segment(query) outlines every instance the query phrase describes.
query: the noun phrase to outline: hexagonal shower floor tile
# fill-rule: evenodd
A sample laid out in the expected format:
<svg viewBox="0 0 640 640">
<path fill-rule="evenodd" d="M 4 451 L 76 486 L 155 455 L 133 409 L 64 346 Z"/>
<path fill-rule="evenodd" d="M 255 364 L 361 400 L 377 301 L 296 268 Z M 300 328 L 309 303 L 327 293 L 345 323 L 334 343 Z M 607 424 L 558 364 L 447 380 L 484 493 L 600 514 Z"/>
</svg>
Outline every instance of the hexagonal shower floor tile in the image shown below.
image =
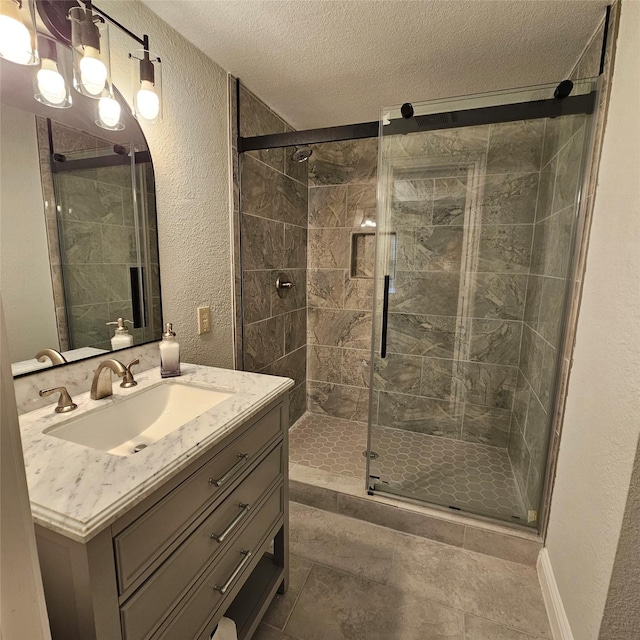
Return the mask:
<svg viewBox="0 0 640 640">
<path fill-rule="evenodd" d="M 389 485 L 391 492 L 437 504 L 488 515 L 495 515 L 522 520 L 526 513 L 517 488 L 507 450 L 503 449 L 402 430 L 376 426 L 373 433 L 372 447 L 379 457 L 371 464 L 371 475 L 379 476 L 381 483 Z M 367 424 L 356 422 L 306 412 L 290 429 L 290 460 L 294 463 L 317 468 L 342 476 L 361 478 L 366 474 L 366 461 L 361 453 L 366 449 Z"/>
</svg>

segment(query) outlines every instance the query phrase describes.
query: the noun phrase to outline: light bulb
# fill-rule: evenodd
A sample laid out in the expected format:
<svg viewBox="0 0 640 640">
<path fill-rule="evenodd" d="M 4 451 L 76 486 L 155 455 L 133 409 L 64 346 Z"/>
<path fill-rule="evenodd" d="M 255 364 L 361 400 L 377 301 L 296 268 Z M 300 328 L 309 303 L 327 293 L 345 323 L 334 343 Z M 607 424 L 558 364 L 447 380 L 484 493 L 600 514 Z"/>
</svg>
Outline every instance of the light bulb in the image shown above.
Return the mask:
<svg viewBox="0 0 640 640">
<path fill-rule="evenodd" d="M 160 110 L 160 101 L 152 83 L 146 79 L 141 82 L 141 86 L 136 95 L 136 104 L 138 113 L 144 120 L 152 121 L 156 119 Z"/>
<path fill-rule="evenodd" d="M 0 55 L 7 60 L 20 64 L 27 65 L 32 62 L 32 46 L 30 32 L 20 19 L 18 12 L 18 5 L 12 1 L 11 5 L 5 6 L 6 13 L 0 14 Z M 7 5 L 4 1 L 2 4 Z"/>
<path fill-rule="evenodd" d="M 108 97 L 100 99 L 98 103 L 98 110 L 101 123 L 107 127 L 113 129 L 119 125 L 121 110 L 120 104 L 114 98 Z"/>
<path fill-rule="evenodd" d="M 42 58 L 42 68 L 37 73 L 37 84 L 39 92 L 47 101 L 53 105 L 58 105 L 64 102 L 67 94 L 65 82 L 63 76 L 59 73 L 56 62 L 46 58 Z"/>
<path fill-rule="evenodd" d="M 99 51 L 92 46 L 86 46 L 84 52 L 83 56 L 79 63 L 81 79 L 82 84 L 88 93 L 94 96 L 99 96 L 104 89 L 107 78 L 107 69 L 105 64 L 99 58 Z"/>
</svg>

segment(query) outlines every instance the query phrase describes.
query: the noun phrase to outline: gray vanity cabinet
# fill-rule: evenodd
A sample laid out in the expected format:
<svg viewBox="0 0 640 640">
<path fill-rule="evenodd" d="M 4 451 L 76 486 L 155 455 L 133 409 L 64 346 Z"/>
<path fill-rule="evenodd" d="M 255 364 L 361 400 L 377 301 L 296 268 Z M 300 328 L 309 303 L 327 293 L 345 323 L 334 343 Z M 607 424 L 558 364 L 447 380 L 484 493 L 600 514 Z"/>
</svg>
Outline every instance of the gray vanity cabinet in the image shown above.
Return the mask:
<svg viewBox="0 0 640 640">
<path fill-rule="evenodd" d="M 239 639 L 250 639 L 277 590 L 286 591 L 288 576 L 288 506 L 287 483 L 288 459 L 288 398 L 286 394 L 206 453 L 84 545 L 39 526 L 35 528 L 53 640 L 208 640 L 223 614 L 235 620 Z"/>
</svg>

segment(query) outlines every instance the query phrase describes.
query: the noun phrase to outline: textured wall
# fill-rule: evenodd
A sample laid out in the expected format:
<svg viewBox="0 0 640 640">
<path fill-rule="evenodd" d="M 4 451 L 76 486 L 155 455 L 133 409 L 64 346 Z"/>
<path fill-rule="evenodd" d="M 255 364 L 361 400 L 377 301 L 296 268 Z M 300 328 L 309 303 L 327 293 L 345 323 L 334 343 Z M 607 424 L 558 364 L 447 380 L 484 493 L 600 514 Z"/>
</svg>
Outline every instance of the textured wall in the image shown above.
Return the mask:
<svg viewBox="0 0 640 640">
<path fill-rule="evenodd" d="M 233 367 L 233 311 L 230 228 L 227 80 L 225 71 L 140 2 L 106 0 L 100 7 L 135 32 L 149 34 L 152 48 L 163 60 L 164 120 L 158 125 L 142 125 L 153 159 L 156 183 L 161 278 L 164 320 L 174 323 L 184 360 L 198 364 Z M 131 93 L 131 73 L 127 53 L 140 46 L 115 29 L 111 29 L 113 75 L 115 84 L 128 100 Z M 196 308 L 204 305 L 211 306 L 212 332 L 198 336 Z"/>
<path fill-rule="evenodd" d="M 565 412 L 553 499 L 546 543 L 560 593 L 575 639 L 595 640 L 598 636 L 617 548 L 640 429 L 640 351 L 640 290 L 637 283 L 640 270 L 640 185 L 637 178 L 640 171 L 640 90 L 637 62 L 640 58 L 640 4 L 631 1 L 620 4 L 620 30 L 615 53 L 615 65 L 601 158 L 579 320 Z M 596 182 L 587 195 L 592 196 Z"/>
<path fill-rule="evenodd" d="M 640 608 L 637 603 L 640 592 L 640 569 L 638 549 L 640 549 L 640 472 L 640 445 L 637 450 L 621 530 L 602 623 L 600 629 L 599 640 L 635 640 L 640 626 Z"/>
<path fill-rule="evenodd" d="M 373 293 L 373 254 L 369 251 L 365 257 L 361 255 L 359 277 L 352 274 L 352 234 L 365 231 L 360 225 L 367 218 L 375 220 L 376 190 L 377 138 L 315 145 L 309 163 L 309 264 L 308 364 L 309 368 L 308 407 L 310 411 L 357 421 L 368 421 L 369 385 L 369 370 Z M 362 238 L 362 251 L 371 246 L 374 236 Z"/>
<path fill-rule="evenodd" d="M 305 411 L 306 381 L 306 320 L 307 214 L 307 163 L 298 164 L 291 160 L 292 149 L 271 149 L 262 151 L 246 153 L 241 157 L 241 207 L 240 226 L 242 253 L 242 341 L 244 352 L 243 369 L 293 378 L 296 384 L 291 393 L 290 419 L 292 424 Z M 243 137 L 290 131 L 290 127 L 263 103 L 243 87 L 240 94 L 240 130 Z M 280 272 L 285 273 L 295 285 L 282 298 L 277 295 L 275 282 Z"/>
<path fill-rule="evenodd" d="M 11 361 L 15 362 L 33 358 L 38 349 L 47 346 L 59 348 L 47 246 L 47 240 L 36 136 L 35 115 L 14 109 L 3 104 L 1 109 L 2 153 L 0 161 L 2 172 L 1 204 L 2 208 L 0 234 L 2 241 L 0 253 L 2 259 L 1 270 L 1 284 L 6 312 L 7 330 L 11 336 L 10 347 Z"/>
</svg>

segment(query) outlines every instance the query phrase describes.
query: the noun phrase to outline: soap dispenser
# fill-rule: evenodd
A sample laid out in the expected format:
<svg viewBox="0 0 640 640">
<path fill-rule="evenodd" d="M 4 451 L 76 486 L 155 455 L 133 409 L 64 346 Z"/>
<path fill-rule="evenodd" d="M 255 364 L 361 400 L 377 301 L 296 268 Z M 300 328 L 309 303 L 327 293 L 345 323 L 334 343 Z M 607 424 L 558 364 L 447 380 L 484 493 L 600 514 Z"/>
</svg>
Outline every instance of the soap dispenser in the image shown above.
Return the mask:
<svg viewBox="0 0 640 640">
<path fill-rule="evenodd" d="M 161 365 L 161 378 L 180 376 L 180 371 L 179 343 L 175 340 L 176 333 L 173 330 L 172 323 L 165 324 L 165 331 L 162 335 L 162 340 L 159 345 Z"/>
<path fill-rule="evenodd" d="M 112 350 L 116 350 L 132 346 L 134 341 L 133 337 L 129 332 L 125 324 L 126 323 L 133 325 L 133 322 L 129 320 L 125 320 L 122 318 L 118 318 L 117 321 L 109 322 L 105 323 L 109 326 L 112 325 L 117 325 L 114 336 L 111 339 Z"/>
</svg>

